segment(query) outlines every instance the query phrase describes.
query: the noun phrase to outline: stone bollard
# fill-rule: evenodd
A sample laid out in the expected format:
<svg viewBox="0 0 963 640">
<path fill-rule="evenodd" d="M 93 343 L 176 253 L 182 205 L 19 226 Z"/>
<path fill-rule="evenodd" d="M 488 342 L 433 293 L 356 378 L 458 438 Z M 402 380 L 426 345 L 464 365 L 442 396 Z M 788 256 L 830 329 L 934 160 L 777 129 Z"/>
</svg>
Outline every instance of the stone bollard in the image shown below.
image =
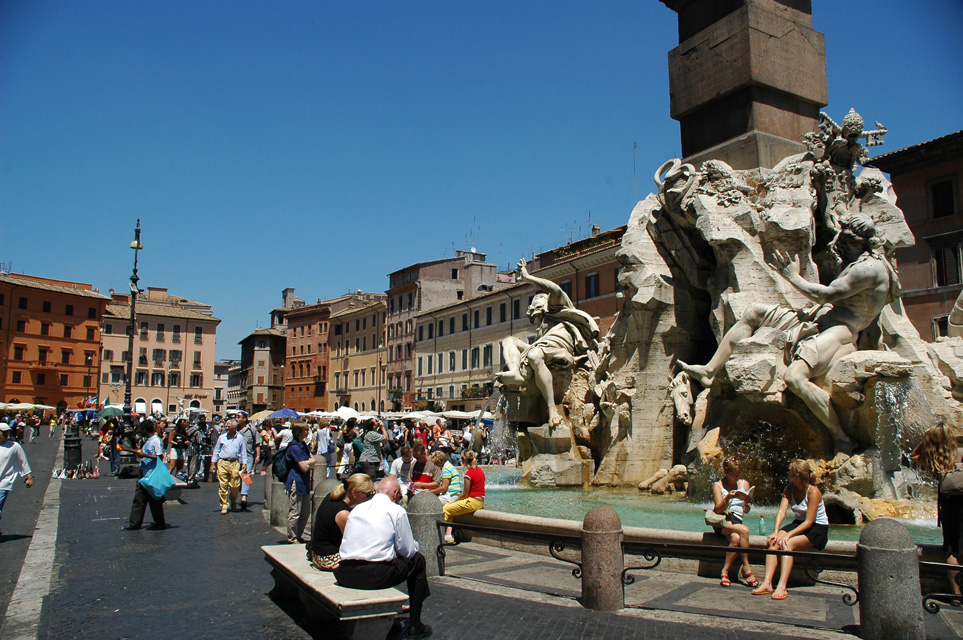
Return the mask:
<svg viewBox="0 0 963 640">
<path fill-rule="evenodd" d="M 313 495 L 312 499 L 310 524 L 312 528 L 309 532 L 313 532 L 314 518 L 318 508 L 325 497 L 329 495 L 336 487 L 343 483 L 333 478 L 322 478 L 321 483 L 315 483 Z"/>
<path fill-rule="evenodd" d="M 436 495 L 429 492 L 421 492 L 408 499 L 408 517 L 414 538 L 419 543 L 419 549 L 426 559 L 428 576 L 436 576 L 440 574 L 437 550 L 439 543 L 439 537 L 436 522 L 443 519 L 443 508 L 442 504 Z"/>
<path fill-rule="evenodd" d="M 272 493 L 271 487 L 274 480 L 272 473 L 263 477 L 265 478 L 264 485 L 264 496 L 263 509 L 269 512 L 270 514 Z"/>
<path fill-rule="evenodd" d="M 860 630 L 860 637 L 866 640 L 879 640 L 891 638 L 903 638 L 912 640 L 925 638 L 919 571 L 918 549 L 907 529 L 893 519 L 883 518 L 869 523 L 861 533 L 857 547 L 857 554 Z"/>
<path fill-rule="evenodd" d="M 622 573 L 624 565 L 621 543 L 623 534 L 620 518 L 614 510 L 608 507 L 598 506 L 590 510 L 584 518 L 581 536 L 582 546 L 582 605 L 587 608 L 602 611 L 611 611 L 624 608 L 624 594 L 622 580 Z"/>
<path fill-rule="evenodd" d="M 275 527 L 286 526 L 289 507 L 289 502 L 286 490 L 284 484 L 273 478 L 272 477 L 271 488 L 271 499 L 270 524 Z"/>
</svg>

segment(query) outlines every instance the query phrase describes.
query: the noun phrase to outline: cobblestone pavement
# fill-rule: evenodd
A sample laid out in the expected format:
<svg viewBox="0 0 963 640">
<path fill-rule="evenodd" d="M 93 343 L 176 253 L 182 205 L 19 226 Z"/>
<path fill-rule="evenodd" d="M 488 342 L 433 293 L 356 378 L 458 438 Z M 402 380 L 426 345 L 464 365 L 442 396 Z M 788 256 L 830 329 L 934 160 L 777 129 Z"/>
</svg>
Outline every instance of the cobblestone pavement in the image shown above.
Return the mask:
<svg viewBox="0 0 963 640">
<path fill-rule="evenodd" d="M 59 433 L 53 438 L 48 437 L 48 427 L 42 427 L 41 436 L 34 444 L 24 443 L 23 447 L 34 476 L 34 485 L 29 489 L 18 479 L 6 502 L 0 528 L 4 532 L 0 538 L 0 609 L 0 616 L 4 616 L 11 596 L 17 583 L 20 573 L 33 533 L 54 466 L 62 466 L 61 449 L 62 437 Z"/>
<path fill-rule="evenodd" d="M 337 626 L 303 627 L 300 603 L 276 603 L 267 596 L 273 583 L 259 546 L 282 543 L 285 537 L 267 525 L 259 510 L 264 478 L 257 476 L 252 491 L 254 511 L 220 515 L 215 483 L 182 493 L 183 503 L 166 503 L 166 518 L 173 528 L 162 531 L 123 531 L 136 481 L 111 478 L 61 482 L 58 540 L 50 593 L 44 602 L 38 639 L 155 637 L 303 639 L 340 637 Z M 435 638 L 525 639 L 718 638 L 854 638 L 858 611 L 842 604 L 838 589 L 804 588 L 791 590 L 791 599 L 781 604 L 750 596 L 744 586 L 723 590 L 715 581 L 662 572 L 638 575 L 636 583 L 626 587 L 626 609 L 611 614 L 586 610 L 577 602 L 579 586 L 569 566 L 548 558 L 470 544 L 449 549 L 447 577 L 433 579 L 423 619 L 435 628 Z M 943 615 L 927 617 L 927 633 L 930 638 L 958 638 Z M 395 633 L 395 640 L 404 638 L 403 630 Z"/>
</svg>

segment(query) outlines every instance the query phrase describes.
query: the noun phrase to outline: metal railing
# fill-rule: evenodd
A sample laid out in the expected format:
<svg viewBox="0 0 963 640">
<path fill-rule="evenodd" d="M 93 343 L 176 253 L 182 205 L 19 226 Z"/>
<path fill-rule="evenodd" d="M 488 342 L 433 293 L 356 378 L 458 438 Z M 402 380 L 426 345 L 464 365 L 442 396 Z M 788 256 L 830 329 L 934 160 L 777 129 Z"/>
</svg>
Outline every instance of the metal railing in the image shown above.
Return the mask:
<svg viewBox="0 0 963 640">
<path fill-rule="evenodd" d="M 946 604 L 955 605 L 963 604 L 963 596 L 955 593 L 936 592 L 933 592 L 922 595 L 922 603 L 924 610 L 928 613 L 935 614 L 940 611 L 939 603 L 941 602 Z M 953 579 L 959 587 L 963 588 L 963 570 L 959 564 L 941 563 L 935 562 L 919 561 L 920 574 L 932 572 L 934 573 L 955 572 Z"/>
<path fill-rule="evenodd" d="M 625 567 L 622 572 L 622 587 L 635 583 L 635 577 L 629 572 L 656 569 L 665 557 L 690 559 L 701 556 L 722 557 L 729 553 L 746 553 L 753 556 L 789 556 L 801 561 L 804 573 L 812 582 L 838 587 L 851 592 L 842 594 L 842 601 L 849 606 L 854 606 L 858 601 L 858 588 L 845 583 L 826 580 L 818 577 L 824 570 L 825 563 L 856 564 L 855 556 L 814 551 L 785 551 L 756 547 L 745 548 L 715 545 L 651 542 L 633 542 L 622 540 L 622 556 L 643 557 L 645 564 Z M 464 531 L 471 531 L 524 541 L 539 540 L 547 544 L 550 555 L 559 560 L 576 566 L 572 571 L 573 577 L 580 578 L 582 573 L 581 562 L 559 555 L 571 547 L 581 549 L 581 536 L 510 530 L 501 528 L 453 522 L 436 521 L 439 543 L 436 552 L 438 558 L 440 575 L 445 576 L 446 545 L 444 540 L 446 528 L 451 527 L 455 547 L 465 541 Z M 934 599 L 947 594 L 929 594 Z"/>
</svg>

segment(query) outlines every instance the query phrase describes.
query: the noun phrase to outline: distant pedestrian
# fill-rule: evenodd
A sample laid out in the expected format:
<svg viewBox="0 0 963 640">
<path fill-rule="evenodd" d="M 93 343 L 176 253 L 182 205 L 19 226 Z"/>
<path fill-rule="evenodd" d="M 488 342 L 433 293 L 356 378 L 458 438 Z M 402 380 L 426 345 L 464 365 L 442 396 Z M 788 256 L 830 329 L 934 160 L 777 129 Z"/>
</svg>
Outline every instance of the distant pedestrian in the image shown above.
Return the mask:
<svg viewBox="0 0 963 640">
<path fill-rule="evenodd" d="M 32 444 L 37 440 L 35 439 L 39 436 L 40 426 L 40 418 L 34 418 L 29 420 L 30 424 L 30 436 L 29 443 Z"/>
<path fill-rule="evenodd" d="M 29 489 L 33 484 L 33 476 L 24 452 L 21 445 L 10 439 L 11 428 L 8 423 L 0 422 L 0 518 L 2 518 L 3 509 L 8 493 L 12 488 L 17 476 L 24 476 L 25 484 Z"/>
<path fill-rule="evenodd" d="M 247 454 L 243 438 L 237 433 L 237 422 L 233 419 L 229 419 L 226 423 L 226 431 L 219 436 L 212 453 L 210 472 L 216 473 L 219 486 L 219 496 L 222 515 L 227 514 L 229 506 L 233 512 L 236 508 L 236 503 L 240 488 L 240 471 L 247 472 L 248 468 Z"/>
<path fill-rule="evenodd" d="M 243 437 L 247 460 L 250 464 L 250 469 L 249 473 L 253 473 L 256 468 L 259 461 L 258 446 L 259 435 L 254 427 L 248 421 L 247 413 L 239 411 L 236 415 L 238 433 Z M 247 512 L 248 506 L 248 497 L 250 493 L 251 485 L 242 480 L 240 487 L 240 509 Z"/>
<path fill-rule="evenodd" d="M 144 487 L 141 483 L 137 481 L 128 524 L 123 527 L 124 530 L 139 530 L 142 525 L 146 509 L 149 505 L 153 522 L 151 529 L 167 529 L 163 506 L 163 498 L 155 499 Z M 130 449 L 117 444 L 118 450 L 131 453 L 140 458 L 140 478 L 144 477 L 152 471 L 158 463 L 162 464 L 164 446 L 160 437 L 156 434 L 153 422 L 145 419 L 140 425 L 141 434 L 147 438 L 141 450 Z"/>
<path fill-rule="evenodd" d="M 301 543 L 304 529 L 310 513 L 310 470 L 314 463 L 307 445 L 304 442 L 307 432 L 307 427 L 303 425 L 297 425 L 292 428 L 293 440 L 284 453 L 288 468 L 288 474 L 285 480 L 285 487 L 289 500 L 289 507 L 287 521 L 287 533 L 288 541 L 292 543 Z"/>
<path fill-rule="evenodd" d="M 322 420 L 316 438 L 316 452 L 322 456 L 326 463 L 325 477 L 330 477 L 331 472 L 331 468 L 333 464 L 333 455 L 334 450 L 329 423 L 327 420 Z"/>
<path fill-rule="evenodd" d="M 382 467 L 383 463 L 383 449 L 388 438 L 384 424 L 377 420 L 369 420 L 364 423 L 364 434 L 362 438 L 363 449 L 359 457 L 359 463 L 360 471 L 367 474 L 374 481 L 384 475 Z"/>
</svg>

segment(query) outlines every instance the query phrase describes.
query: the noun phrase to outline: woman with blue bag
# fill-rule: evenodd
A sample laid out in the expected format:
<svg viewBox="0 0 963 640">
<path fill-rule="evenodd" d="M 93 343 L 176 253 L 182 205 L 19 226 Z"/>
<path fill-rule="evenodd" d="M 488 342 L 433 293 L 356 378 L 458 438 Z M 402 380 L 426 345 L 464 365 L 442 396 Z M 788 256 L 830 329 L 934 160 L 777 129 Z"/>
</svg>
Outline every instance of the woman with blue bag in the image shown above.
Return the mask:
<svg viewBox="0 0 963 640">
<path fill-rule="evenodd" d="M 142 434 L 147 438 L 141 450 L 131 449 L 118 445 L 118 450 L 129 452 L 140 458 L 140 480 L 136 483 L 134 496 L 128 524 L 123 527 L 124 530 L 138 530 L 142 526 L 146 507 L 150 507 L 153 523 L 148 529 L 154 530 L 167 528 L 163 507 L 163 495 L 169 487 L 173 485 L 173 479 L 164 464 L 157 464 L 163 455 L 164 447 L 160 437 L 155 433 L 153 421 L 146 420 L 140 424 Z M 169 485 L 162 476 L 170 479 Z"/>
</svg>

